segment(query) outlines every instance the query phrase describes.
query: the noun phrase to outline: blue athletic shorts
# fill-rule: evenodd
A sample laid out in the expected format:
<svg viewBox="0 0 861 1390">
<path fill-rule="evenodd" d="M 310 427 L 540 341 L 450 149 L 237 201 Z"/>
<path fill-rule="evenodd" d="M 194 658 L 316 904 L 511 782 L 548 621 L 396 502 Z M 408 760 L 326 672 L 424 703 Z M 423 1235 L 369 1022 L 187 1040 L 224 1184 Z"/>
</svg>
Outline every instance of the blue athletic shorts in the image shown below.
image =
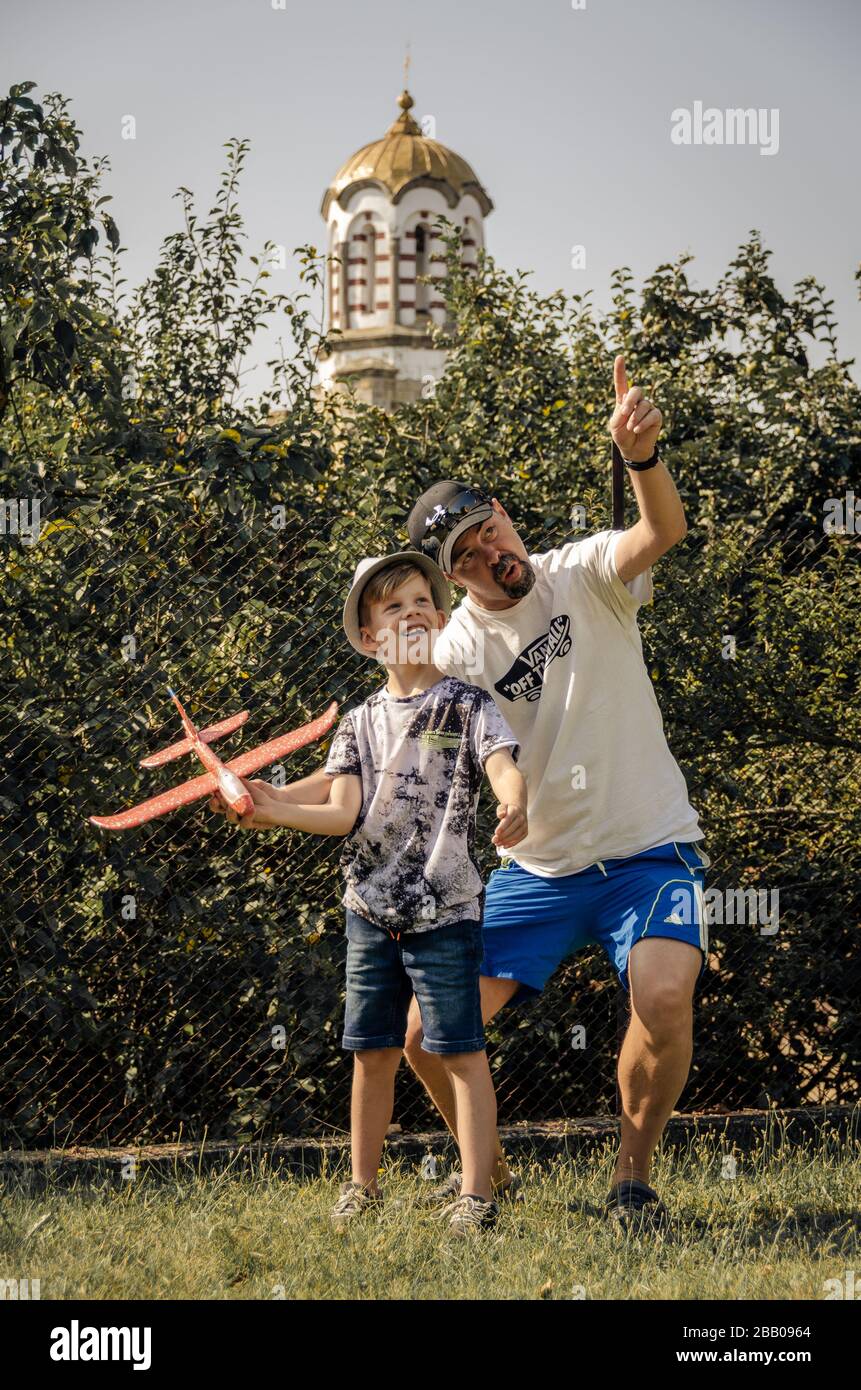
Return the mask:
<svg viewBox="0 0 861 1390">
<path fill-rule="evenodd" d="M 600 861 L 581 871 L 556 878 L 534 875 L 509 859 L 491 873 L 487 884 L 483 928 L 484 950 L 481 975 L 520 981 L 522 987 L 511 1002 L 520 1002 L 540 992 L 561 962 L 585 947 L 597 943 L 606 951 L 624 988 L 629 990 L 628 959 L 631 948 L 645 936 L 678 939 L 699 947 L 703 956 L 700 975 L 706 967 L 708 948 L 707 922 L 703 898 L 705 869 L 711 861 L 693 842 L 670 842 L 629 857 Z"/>
</svg>

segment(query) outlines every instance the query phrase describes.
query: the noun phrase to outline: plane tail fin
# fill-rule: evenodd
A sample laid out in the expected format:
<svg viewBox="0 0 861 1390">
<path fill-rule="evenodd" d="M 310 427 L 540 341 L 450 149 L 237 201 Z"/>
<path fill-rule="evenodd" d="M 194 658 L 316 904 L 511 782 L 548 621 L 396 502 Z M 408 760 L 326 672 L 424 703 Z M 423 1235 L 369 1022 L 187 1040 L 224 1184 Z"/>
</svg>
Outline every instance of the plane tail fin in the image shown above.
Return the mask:
<svg viewBox="0 0 861 1390">
<path fill-rule="evenodd" d="M 186 737 L 140 760 L 139 767 L 152 768 L 166 764 L 190 752 L 193 746 L 191 737 Z M 203 742 L 209 744 L 235 731 L 248 719 L 250 711 L 246 710 L 231 716 L 199 732 L 198 737 Z"/>
</svg>

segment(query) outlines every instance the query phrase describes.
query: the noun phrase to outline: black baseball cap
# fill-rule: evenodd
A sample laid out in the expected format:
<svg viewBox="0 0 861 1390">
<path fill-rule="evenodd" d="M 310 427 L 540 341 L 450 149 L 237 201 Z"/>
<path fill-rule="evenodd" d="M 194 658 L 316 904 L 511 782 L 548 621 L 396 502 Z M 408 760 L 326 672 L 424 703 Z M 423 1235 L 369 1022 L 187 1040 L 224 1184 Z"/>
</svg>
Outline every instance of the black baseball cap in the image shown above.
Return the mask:
<svg viewBox="0 0 861 1390">
<path fill-rule="evenodd" d="M 445 480 L 434 485 L 421 496 L 411 510 L 407 519 L 407 529 L 411 542 L 416 549 L 436 562 L 443 571 L 451 572 L 453 547 L 459 536 L 468 529 L 485 521 L 493 514 L 492 498 L 488 493 L 467 483 L 450 480 Z"/>
</svg>

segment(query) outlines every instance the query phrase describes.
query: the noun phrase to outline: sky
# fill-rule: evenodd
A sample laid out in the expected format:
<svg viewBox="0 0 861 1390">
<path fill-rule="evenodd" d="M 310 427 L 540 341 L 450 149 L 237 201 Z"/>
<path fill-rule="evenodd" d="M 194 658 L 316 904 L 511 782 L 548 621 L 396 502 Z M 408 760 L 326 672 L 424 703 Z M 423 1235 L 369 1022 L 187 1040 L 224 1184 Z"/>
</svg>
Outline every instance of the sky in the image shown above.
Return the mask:
<svg viewBox="0 0 861 1390">
<path fill-rule="evenodd" d="M 835 306 L 840 356 L 861 359 L 861 311 L 854 276 L 861 257 L 861 195 L 857 61 L 861 43 L 860 0 L 652 0 L 433 0 L 325 0 L 0 0 L 2 89 L 25 79 L 69 96 L 87 155 L 107 154 L 112 168 L 104 185 L 123 239 L 126 277 L 133 286 L 153 271 L 162 238 L 180 226 L 179 185 L 193 189 L 204 213 L 212 206 L 230 137 L 251 141 L 240 198 L 252 253 L 268 239 L 287 247 L 325 242 L 319 201 L 336 171 L 357 148 L 382 135 L 397 115 L 407 42 L 415 117 L 434 116 L 437 139 L 468 159 L 496 206 L 484 224 L 488 249 L 504 268 L 532 271 L 531 283 L 540 293 L 592 291 L 596 307 L 607 307 L 612 269 L 628 265 L 637 288 L 658 265 L 690 251 L 689 275 L 697 285 L 713 285 L 753 227 L 761 232 L 779 288 L 787 295 L 804 275 L 821 280 Z M 706 109 L 754 108 L 764 114 L 755 143 L 675 143 L 680 108 L 693 113 L 698 102 Z M 245 381 L 250 390 L 263 388 L 273 341 L 263 341 Z M 272 289 L 293 293 L 297 278 L 289 265 L 272 276 Z M 571 266 L 575 245 L 585 247 L 585 268 Z M 135 117 L 135 140 L 123 139 L 124 118 Z"/>
</svg>

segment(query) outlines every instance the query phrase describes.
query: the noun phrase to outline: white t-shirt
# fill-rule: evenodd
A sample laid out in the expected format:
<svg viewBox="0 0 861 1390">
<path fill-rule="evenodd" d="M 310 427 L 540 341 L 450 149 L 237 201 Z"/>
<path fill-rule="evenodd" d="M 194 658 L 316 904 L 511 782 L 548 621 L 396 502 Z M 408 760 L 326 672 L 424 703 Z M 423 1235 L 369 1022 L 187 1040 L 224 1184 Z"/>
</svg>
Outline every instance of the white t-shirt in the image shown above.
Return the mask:
<svg viewBox="0 0 861 1390">
<path fill-rule="evenodd" d="M 520 744 L 518 763 L 528 786 L 529 835 L 506 854 L 530 872 L 549 877 L 573 873 L 604 859 L 626 857 L 670 841 L 689 842 L 703 838 L 696 812 L 689 803 L 685 780 L 667 745 L 660 711 L 645 664 L 636 616 L 640 603 L 652 601 L 651 570 L 624 584 L 616 570 L 613 553 L 621 531 L 605 531 L 529 558 L 537 577 L 531 592 L 506 610 L 488 611 L 465 596 L 436 640 L 432 660 L 442 670 L 491 693 Z"/>
</svg>

